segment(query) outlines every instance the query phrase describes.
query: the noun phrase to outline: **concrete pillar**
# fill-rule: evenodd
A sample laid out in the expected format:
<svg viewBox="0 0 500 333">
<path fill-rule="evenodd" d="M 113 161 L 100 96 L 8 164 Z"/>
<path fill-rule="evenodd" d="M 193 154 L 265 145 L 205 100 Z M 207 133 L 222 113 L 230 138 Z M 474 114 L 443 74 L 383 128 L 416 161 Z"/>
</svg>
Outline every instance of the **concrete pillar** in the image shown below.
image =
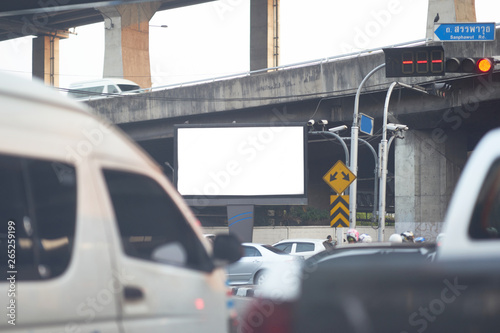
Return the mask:
<svg viewBox="0 0 500 333">
<path fill-rule="evenodd" d="M 467 147 L 466 136 L 459 131 L 436 129 L 427 131 L 411 130 L 405 133 L 405 139 L 401 140 L 396 139 L 395 156 L 395 211 L 396 232 L 413 231 L 417 237 L 422 236 L 433 241 L 442 228 L 442 223 L 453 191 L 465 163 L 467 155 Z"/>
<path fill-rule="evenodd" d="M 43 80 L 45 84 L 57 87 L 59 86 L 59 38 L 55 36 L 48 36 L 44 35 L 42 36 L 38 36 L 32 40 L 32 76 Z"/>
<path fill-rule="evenodd" d="M 438 13 L 439 15 L 439 19 L 438 23 L 468 22 L 476 22 L 475 0 L 429 0 L 427 24 L 427 29 L 426 36 L 427 40 L 432 40 L 434 32 L 434 21 Z"/>
<path fill-rule="evenodd" d="M 161 3 L 158 2 L 145 2 L 111 7 L 99 8 L 104 18 L 105 32 L 105 47 L 103 77 L 112 77 L 128 79 L 135 82 L 143 88 L 148 88 L 152 86 L 151 77 L 149 50 L 149 21 L 158 9 Z"/>
<path fill-rule="evenodd" d="M 251 0 L 250 17 L 251 24 L 250 35 L 250 70 L 256 70 L 279 66 L 279 10 L 280 0 Z"/>
</svg>

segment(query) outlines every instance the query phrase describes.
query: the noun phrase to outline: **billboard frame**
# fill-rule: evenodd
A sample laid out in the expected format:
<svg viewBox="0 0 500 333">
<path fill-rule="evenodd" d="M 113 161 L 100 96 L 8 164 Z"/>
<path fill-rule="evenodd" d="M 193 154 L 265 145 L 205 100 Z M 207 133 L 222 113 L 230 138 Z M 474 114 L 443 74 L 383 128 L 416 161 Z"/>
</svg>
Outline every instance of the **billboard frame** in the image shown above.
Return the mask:
<svg viewBox="0 0 500 333">
<path fill-rule="evenodd" d="M 181 129 L 192 128 L 190 129 L 205 128 L 212 129 L 223 128 L 256 128 L 293 127 L 300 127 L 303 136 L 302 140 L 303 164 L 303 194 L 251 195 L 185 195 L 181 194 L 189 206 L 215 206 L 238 205 L 308 205 L 308 200 L 307 196 L 308 190 L 308 170 L 307 166 L 308 156 L 308 133 L 307 126 L 302 123 L 270 124 L 269 123 L 263 124 L 254 123 L 242 124 L 232 123 L 230 124 L 179 124 L 174 126 L 174 155 L 175 159 L 174 172 L 174 185 L 178 190 L 179 176 L 179 144 L 178 131 Z"/>
</svg>

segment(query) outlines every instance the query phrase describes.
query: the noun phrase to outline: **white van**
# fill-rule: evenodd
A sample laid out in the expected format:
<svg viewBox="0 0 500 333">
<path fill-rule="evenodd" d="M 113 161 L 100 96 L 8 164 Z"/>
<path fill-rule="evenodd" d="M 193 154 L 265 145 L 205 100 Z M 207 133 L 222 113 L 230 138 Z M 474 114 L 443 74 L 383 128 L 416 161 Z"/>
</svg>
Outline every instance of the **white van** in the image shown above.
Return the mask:
<svg viewBox="0 0 500 333">
<path fill-rule="evenodd" d="M 222 236 L 215 239 L 213 248 L 203 236 L 197 220 L 156 163 L 118 129 L 94 116 L 83 106 L 38 83 L 0 75 L 0 266 L 2 277 L 0 281 L 0 302 L 2 309 L 0 333 L 32 332 L 41 333 L 105 332 L 109 333 L 156 332 L 228 332 L 228 315 L 224 269 L 214 263 L 237 261 L 241 245 L 232 236 Z"/>
<path fill-rule="evenodd" d="M 118 78 L 105 78 L 103 79 L 78 82 L 70 84 L 68 92 L 69 97 L 79 100 L 86 100 L 110 97 L 119 94 L 126 94 L 134 92 L 141 89 L 139 85 L 132 81 Z"/>
</svg>

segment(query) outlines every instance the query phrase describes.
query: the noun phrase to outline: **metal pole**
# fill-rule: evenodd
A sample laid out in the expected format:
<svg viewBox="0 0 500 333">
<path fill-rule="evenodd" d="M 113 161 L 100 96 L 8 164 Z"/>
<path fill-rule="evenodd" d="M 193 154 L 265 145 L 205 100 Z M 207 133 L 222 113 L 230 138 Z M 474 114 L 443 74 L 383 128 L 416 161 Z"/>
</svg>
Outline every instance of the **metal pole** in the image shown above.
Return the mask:
<svg viewBox="0 0 500 333">
<path fill-rule="evenodd" d="M 366 145 L 370 150 L 374 156 L 375 167 L 374 170 L 374 195 L 373 210 L 372 214 L 373 214 L 372 218 L 374 218 L 377 216 L 376 212 L 378 208 L 378 191 L 379 187 L 378 184 L 378 169 L 379 163 L 377 153 L 373 147 L 365 140 L 361 138 L 358 138 L 358 140 Z M 343 140 L 349 140 L 352 138 L 348 137 L 342 137 Z M 378 217 L 376 220 L 378 221 Z"/>
<path fill-rule="evenodd" d="M 378 241 L 384 241 L 385 223 L 386 194 L 387 165 L 387 160 L 388 156 L 387 151 L 387 122 L 389 103 L 392 92 L 394 88 L 399 82 L 393 82 L 390 86 L 387 92 L 386 97 L 384 108 L 383 121 L 383 127 L 382 138 L 381 142 L 379 146 L 380 170 L 380 176 L 379 208 L 379 218 Z"/>
<path fill-rule="evenodd" d="M 371 72 L 367 74 L 360 84 L 356 93 L 355 100 L 353 118 L 353 124 L 351 128 L 351 161 L 349 166 L 353 172 L 357 175 L 358 169 L 358 133 L 359 127 L 358 120 L 359 98 L 363 87 L 365 82 L 377 71 L 385 67 L 385 63 L 374 68 Z M 349 205 L 351 224 L 350 222 L 352 228 L 356 228 L 356 224 L 357 184 L 356 178 L 350 185 L 350 205 Z"/>
<path fill-rule="evenodd" d="M 340 142 L 343 147 L 345 154 L 345 160 L 347 164 L 349 159 L 349 154 L 347 146 L 341 137 L 337 134 L 333 132 L 325 131 L 311 131 L 310 134 L 316 134 L 323 135 L 325 134 L 333 136 Z"/>
</svg>

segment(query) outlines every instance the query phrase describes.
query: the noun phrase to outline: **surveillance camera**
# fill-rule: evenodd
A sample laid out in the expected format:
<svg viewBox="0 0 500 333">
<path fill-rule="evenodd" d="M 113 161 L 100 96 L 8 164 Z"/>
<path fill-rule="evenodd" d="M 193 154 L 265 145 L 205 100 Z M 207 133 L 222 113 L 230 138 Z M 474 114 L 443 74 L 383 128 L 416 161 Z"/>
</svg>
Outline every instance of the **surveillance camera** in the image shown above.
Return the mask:
<svg viewBox="0 0 500 333">
<path fill-rule="evenodd" d="M 409 128 L 405 125 L 401 124 L 388 123 L 387 126 L 387 130 L 396 131 L 407 131 L 408 129 Z"/>
<path fill-rule="evenodd" d="M 328 120 L 320 120 L 318 123 L 318 124 L 323 125 L 327 125 L 328 124 Z"/>
<path fill-rule="evenodd" d="M 308 126 L 313 126 L 315 123 L 316 122 L 312 119 L 310 119 L 307 123 Z"/>
<path fill-rule="evenodd" d="M 334 132 L 339 132 L 348 128 L 347 127 L 346 125 L 340 125 L 342 126 L 333 127 L 335 128 L 331 128 L 327 131 Z"/>
</svg>

